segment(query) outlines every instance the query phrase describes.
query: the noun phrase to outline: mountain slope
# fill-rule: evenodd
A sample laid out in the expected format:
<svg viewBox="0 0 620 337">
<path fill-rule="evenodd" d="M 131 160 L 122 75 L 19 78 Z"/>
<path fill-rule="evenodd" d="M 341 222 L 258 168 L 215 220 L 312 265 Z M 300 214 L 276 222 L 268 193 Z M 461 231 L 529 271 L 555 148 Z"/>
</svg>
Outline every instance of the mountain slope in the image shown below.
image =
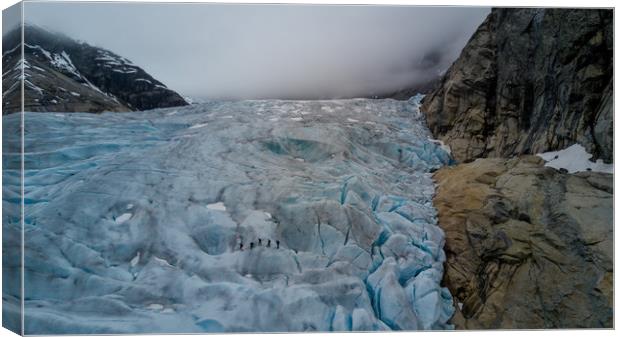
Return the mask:
<svg viewBox="0 0 620 337">
<path fill-rule="evenodd" d="M 479 157 L 507 157 L 518 154 L 545 152 L 564 148 L 579 142 L 597 157 L 609 162 L 613 156 L 613 96 L 613 11 L 602 9 L 494 9 L 474 34 L 458 58 L 445 75 L 439 88 L 425 98 L 422 109 L 435 136 L 451 146 L 456 160 L 469 161 Z"/>
<path fill-rule="evenodd" d="M 104 49 L 78 42 L 62 35 L 48 32 L 38 27 L 26 25 L 24 33 L 24 103 L 26 111 L 63 111 L 67 112 L 80 111 L 92 112 L 111 111 L 131 111 L 187 105 L 183 98 L 127 59 Z M 16 29 L 3 38 L 3 97 L 4 101 L 3 114 L 20 111 L 20 101 L 21 55 L 20 30 Z"/>
</svg>

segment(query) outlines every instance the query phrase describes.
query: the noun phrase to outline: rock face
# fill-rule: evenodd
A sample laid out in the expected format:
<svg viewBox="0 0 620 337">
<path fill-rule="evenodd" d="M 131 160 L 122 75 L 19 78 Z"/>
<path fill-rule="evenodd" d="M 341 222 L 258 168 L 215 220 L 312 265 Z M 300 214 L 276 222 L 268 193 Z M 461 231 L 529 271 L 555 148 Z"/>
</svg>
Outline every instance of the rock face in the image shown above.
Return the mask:
<svg viewBox="0 0 620 337">
<path fill-rule="evenodd" d="M 494 9 L 472 37 L 457 60 L 446 73 L 439 88 L 425 98 L 422 109 L 426 115 L 429 126 L 435 137 L 450 145 L 456 160 L 466 162 L 481 157 L 507 157 L 518 154 L 529 154 L 561 149 L 577 142 L 585 146 L 591 154 L 608 162 L 613 158 L 613 10 L 597 9 Z"/>
<path fill-rule="evenodd" d="M 445 75 L 439 88 L 425 98 L 422 108 L 433 135 L 450 146 L 455 159 L 465 163 L 438 171 L 434 176 L 439 187 L 434 202 L 439 214 L 439 224 L 446 233 L 446 251 L 447 259 L 444 283 L 451 291 L 460 307 L 451 321 L 459 328 L 558 328 L 613 327 L 613 175 L 590 172 L 567 174 L 545 166 L 539 157 L 519 155 L 559 150 L 579 142 L 596 157 L 610 163 L 613 157 L 613 86 L 612 11 L 579 9 L 494 9 L 468 42 L 461 55 Z"/>
<path fill-rule="evenodd" d="M 65 36 L 48 32 L 36 26 L 24 26 L 24 58 L 21 53 L 21 29 L 16 29 L 3 37 L 3 69 L 9 69 L 3 76 L 3 115 L 20 111 L 22 67 L 22 61 L 24 66 L 24 110 L 29 111 L 95 112 L 108 111 L 131 111 L 187 105 L 188 103 L 177 93 L 169 89 L 130 61 L 107 50 L 75 41 Z"/>
<path fill-rule="evenodd" d="M 444 281 L 461 307 L 451 321 L 459 328 L 477 329 L 484 328 L 554 328 L 613 327 L 613 175 L 589 172 L 574 174 L 565 174 L 542 165 L 542 160 L 534 155 L 507 160 L 496 158 L 478 159 L 474 162 L 441 169 L 434 176 L 438 186 L 434 202 L 439 214 L 439 223 L 446 234 L 446 252 L 447 258 Z"/>
</svg>

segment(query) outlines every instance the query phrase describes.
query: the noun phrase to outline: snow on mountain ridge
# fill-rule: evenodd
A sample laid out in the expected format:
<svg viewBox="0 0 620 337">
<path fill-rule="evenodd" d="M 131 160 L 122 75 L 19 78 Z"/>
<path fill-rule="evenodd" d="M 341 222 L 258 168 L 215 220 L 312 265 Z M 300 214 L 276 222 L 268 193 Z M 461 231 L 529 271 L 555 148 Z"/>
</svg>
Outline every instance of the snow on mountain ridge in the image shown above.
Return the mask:
<svg viewBox="0 0 620 337">
<path fill-rule="evenodd" d="M 188 104 L 182 97 L 158 81 L 127 59 L 104 49 L 77 42 L 65 36 L 48 32 L 36 26 L 25 26 L 24 58 L 33 68 L 24 68 L 25 76 L 30 78 L 30 83 L 24 93 L 24 103 L 26 111 L 81 111 L 90 112 L 146 110 L 160 107 L 179 106 Z M 17 31 L 4 36 L 3 67 L 8 68 L 18 66 L 21 61 L 21 40 L 16 37 Z M 16 92 L 15 79 L 3 76 L 4 114 L 20 111 L 21 92 Z M 58 88 L 64 88 L 81 95 L 72 97 Z M 10 48 L 11 42 L 16 43 L 16 47 Z M 137 77 L 147 81 L 134 81 Z M 15 71 L 21 74 L 21 67 Z"/>
</svg>

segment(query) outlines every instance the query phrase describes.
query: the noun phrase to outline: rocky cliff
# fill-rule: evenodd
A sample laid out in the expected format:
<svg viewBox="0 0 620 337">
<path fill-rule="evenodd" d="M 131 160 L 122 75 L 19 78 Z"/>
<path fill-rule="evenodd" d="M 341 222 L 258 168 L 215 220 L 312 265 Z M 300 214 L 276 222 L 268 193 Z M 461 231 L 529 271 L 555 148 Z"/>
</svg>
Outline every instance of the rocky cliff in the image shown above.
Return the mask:
<svg viewBox="0 0 620 337">
<path fill-rule="evenodd" d="M 21 80 L 23 75 L 24 83 L 24 106 L 27 111 L 99 112 L 104 111 L 133 111 L 187 105 L 183 98 L 127 59 L 107 50 L 76 41 L 63 35 L 52 33 L 38 27 L 26 25 L 24 29 L 24 58 L 21 53 L 21 29 L 16 29 L 3 37 L 3 114 L 21 111 Z M 24 72 L 22 76 L 22 61 Z"/>
<path fill-rule="evenodd" d="M 500 328 L 504 329 L 527 328 L 578 328 L 613 327 L 613 175 L 590 172 L 565 174 L 543 165 L 543 160 L 532 155 L 508 160 L 497 158 L 478 159 L 473 162 L 439 170 L 434 176 L 438 186 L 434 202 L 439 214 L 439 223 L 446 234 L 446 261 L 444 281 L 457 301 L 457 312 L 451 321 L 459 328 L 476 329 Z"/>
<path fill-rule="evenodd" d="M 439 224 L 446 233 L 446 263 L 444 283 L 453 293 L 458 309 L 451 321 L 460 329 L 503 328 L 608 328 L 613 326 L 613 175 L 586 171 L 574 174 L 544 166 L 541 158 L 525 155 L 563 149 L 578 142 L 597 158 L 609 162 L 613 160 L 613 11 L 607 10 L 572 9 L 494 9 L 474 34 L 437 89 L 425 97 L 422 108 L 433 135 L 451 147 L 453 157 L 462 164 L 442 169 L 434 175 L 438 188 L 434 200 L 439 216 Z"/>
<path fill-rule="evenodd" d="M 509 9 L 494 9 L 472 37 L 457 60 L 446 73 L 439 88 L 426 97 L 422 109 L 426 113 L 428 125 L 435 136 L 451 146 L 455 160 L 467 162 L 480 157 L 503 157 L 561 149 L 577 142 L 585 146 L 591 154 L 608 162 L 613 158 L 613 11 L 602 9 Z"/>
</svg>

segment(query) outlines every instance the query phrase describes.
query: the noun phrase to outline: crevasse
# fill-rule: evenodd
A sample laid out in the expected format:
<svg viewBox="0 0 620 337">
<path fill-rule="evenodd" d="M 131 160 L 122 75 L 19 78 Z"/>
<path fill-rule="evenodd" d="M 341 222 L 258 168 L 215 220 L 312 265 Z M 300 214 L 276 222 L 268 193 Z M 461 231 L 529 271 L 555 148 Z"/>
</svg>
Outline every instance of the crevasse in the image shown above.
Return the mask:
<svg viewBox="0 0 620 337">
<path fill-rule="evenodd" d="M 450 292 L 440 286 L 445 258 L 443 250 L 444 239 L 432 201 L 434 186 L 429 172 L 450 162 L 449 154 L 433 142 L 418 110 L 419 97 L 408 102 L 391 100 L 280 101 L 272 100 L 203 103 L 182 108 L 126 113 L 25 113 L 25 327 L 28 334 L 73 333 L 142 333 L 173 332 L 445 329 L 454 310 Z M 6 171 L 3 198 L 5 208 L 19 202 L 15 192 L 19 172 Z M 6 238 L 19 234 L 19 220 L 5 213 L 3 221 Z M 5 303 L 17 315 L 16 287 L 5 290 Z M 19 115 L 3 116 L 4 126 L 19 126 Z M 3 153 L 5 165 L 19 160 L 19 153 Z"/>
</svg>

